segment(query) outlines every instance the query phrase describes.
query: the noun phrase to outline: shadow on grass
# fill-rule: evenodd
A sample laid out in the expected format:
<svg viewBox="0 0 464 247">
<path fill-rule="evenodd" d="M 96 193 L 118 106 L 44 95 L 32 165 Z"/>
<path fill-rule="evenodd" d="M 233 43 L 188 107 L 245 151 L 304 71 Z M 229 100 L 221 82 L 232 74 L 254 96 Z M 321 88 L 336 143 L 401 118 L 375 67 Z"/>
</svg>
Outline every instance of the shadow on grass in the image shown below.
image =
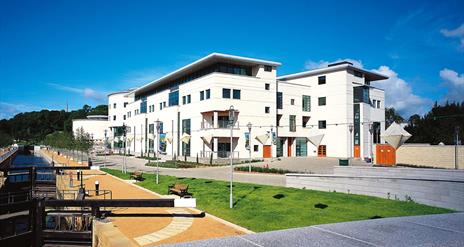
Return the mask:
<svg viewBox="0 0 464 247">
<path fill-rule="evenodd" d="M 260 186 L 253 186 L 253 189 L 247 193 L 242 196 L 241 196 L 236 200 L 235 201 L 233 205 L 236 206 L 239 202 L 247 197 L 253 193 L 257 190 L 261 188 Z"/>
</svg>

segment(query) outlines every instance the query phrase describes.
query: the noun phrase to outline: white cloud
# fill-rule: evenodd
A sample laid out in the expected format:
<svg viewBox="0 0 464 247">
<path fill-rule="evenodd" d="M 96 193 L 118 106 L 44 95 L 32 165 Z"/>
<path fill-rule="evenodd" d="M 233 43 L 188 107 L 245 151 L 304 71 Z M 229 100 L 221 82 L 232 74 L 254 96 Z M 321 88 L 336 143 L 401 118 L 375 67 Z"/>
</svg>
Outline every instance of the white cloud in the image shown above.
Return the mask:
<svg viewBox="0 0 464 247">
<path fill-rule="evenodd" d="M 440 76 L 444 82 L 445 86 L 449 89 L 447 93 L 444 97 L 443 101 L 456 101 L 460 102 L 464 101 L 464 74 L 458 74 L 457 72 L 450 69 L 445 68 L 440 71 Z"/>
<path fill-rule="evenodd" d="M 362 61 L 348 58 L 344 59 L 338 59 L 334 61 L 331 62 L 323 60 L 316 61 L 310 60 L 305 63 L 305 69 L 311 70 L 314 69 L 323 68 L 328 66 L 329 64 L 336 63 L 344 61 L 347 61 L 353 63 L 354 66 L 361 68 L 363 68 L 363 66 Z"/>
<path fill-rule="evenodd" d="M 421 97 L 413 93 L 411 86 L 403 79 L 398 76 L 398 74 L 387 66 L 380 66 L 379 68 L 372 71 L 385 75 L 389 77 L 389 79 L 380 81 L 375 81 L 371 83 L 374 86 L 385 90 L 386 106 L 389 107 L 394 107 L 396 111 L 400 113 L 404 117 L 408 117 L 414 114 L 423 114 L 429 110 L 432 103 L 430 99 Z"/>
<path fill-rule="evenodd" d="M 463 24 L 455 29 L 451 30 L 445 29 L 440 30 L 441 33 L 446 37 L 455 38 L 459 38 L 460 42 L 460 47 L 463 48 L 464 48 L 464 22 Z"/>
<path fill-rule="evenodd" d="M 46 84 L 56 89 L 68 92 L 79 94 L 86 98 L 92 99 L 93 100 L 97 102 L 101 102 L 106 100 L 106 93 L 102 92 L 99 92 L 93 89 L 89 88 L 79 88 L 67 86 L 55 83 L 48 83 Z"/>
</svg>

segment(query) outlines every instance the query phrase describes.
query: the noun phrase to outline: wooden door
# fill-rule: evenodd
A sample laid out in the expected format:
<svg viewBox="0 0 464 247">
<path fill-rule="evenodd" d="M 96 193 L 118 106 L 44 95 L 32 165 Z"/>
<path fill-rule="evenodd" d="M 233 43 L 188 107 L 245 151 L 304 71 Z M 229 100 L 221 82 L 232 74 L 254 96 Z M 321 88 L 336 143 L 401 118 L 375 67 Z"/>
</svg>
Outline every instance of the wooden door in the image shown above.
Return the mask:
<svg viewBox="0 0 464 247">
<path fill-rule="evenodd" d="M 354 145 L 354 158 L 360 158 L 360 145 Z"/>
<path fill-rule="evenodd" d="M 393 166 L 396 165 L 396 150 L 391 146 L 387 144 L 377 144 L 376 147 L 376 164 L 381 165 L 389 166 Z"/>
<path fill-rule="evenodd" d="M 318 148 L 318 157 L 326 157 L 326 145 L 319 145 Z"/>
<path fill-rule="evenodd" d="M 292 152 L 293 138 L 289 137 L 288 139 L 288 143 L 287 147 L 288 145 L 287 151 L 287 155 L 288 153 L 287 157 L 291 157 L 292 156 Z"/>
<path fill-rule="evenodd" d="M 263 148 L 263 158 L 270 158 L 272 157 L 271 146 L 272 145 L 264 145 Z"/>
</svg>

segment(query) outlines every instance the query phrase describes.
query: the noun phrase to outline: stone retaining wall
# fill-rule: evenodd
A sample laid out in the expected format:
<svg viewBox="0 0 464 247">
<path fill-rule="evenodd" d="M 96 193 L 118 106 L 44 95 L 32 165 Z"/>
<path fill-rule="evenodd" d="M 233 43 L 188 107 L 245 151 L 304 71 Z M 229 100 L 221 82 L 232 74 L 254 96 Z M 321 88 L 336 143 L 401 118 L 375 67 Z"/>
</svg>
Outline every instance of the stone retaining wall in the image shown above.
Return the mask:
<svg viewBox="0 0 464 247">
<path fill-rule="evenodd" d="M 417 144 L 408 144 L 400 147 L 396 152 L 396 160 L 397 164 L 405 164 L 409 165 L 422 166 L 442 168 L 446 168 L 455 169 L 455 146 L 451 145 L 439 145 Z M 458 169 L 464 169 L 464 146 L 458 146 Z"/>
<path fill-rule="evenodd" d="M 434 206 L 441 207 L 464 211 L 464 171 L 455 171 L 407 168 L 372 168 L 356 167 L 338 168 L 335 169 L 336 175 L 308 174 L 286 174 L 286 187 L 310 189 L 333 192 L 332 191 L 380 197 L 389 199 L 408 200 L 412 200 L 419 203 Z"/>
</svg>

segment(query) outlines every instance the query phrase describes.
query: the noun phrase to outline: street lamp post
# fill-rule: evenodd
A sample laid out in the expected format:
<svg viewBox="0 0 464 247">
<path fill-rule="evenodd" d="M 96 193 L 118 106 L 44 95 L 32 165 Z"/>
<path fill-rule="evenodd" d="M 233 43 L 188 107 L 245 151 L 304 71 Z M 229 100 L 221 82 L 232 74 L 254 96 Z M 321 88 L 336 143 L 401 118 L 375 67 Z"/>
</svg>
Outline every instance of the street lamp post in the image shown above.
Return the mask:
<svg viewBox="0 0 464 247">
<path fill-rule="evenodd" d="M 160 127 L 160 121 L 157 119 L 155 122 L 156 126 L 157 140 L 157 147 L 155 161 L 156 159 L 156 184 L 159 184 L 159 151 L 159 147 L 160 141 L 159 143 Z"/>
<path fill-rule="evenodd" d="M 248 131 L 248 142 L 249 158 L 249 171 L 251 174 L 251 160 L 252 162 L 251 157 L 251 134 L 252 124 L 250 121 L 247 125 L 249 133 Z"/>
<path fill-rule="evenodd" d="M 106 151 L 107 153 L 107 129 L 105 129 L 104 132 L 104 162 L 103 167 L 106 167 L 107 156 Z"/>
<path fill-rule="evenodd" d="M 455 128 L 455 139 L 456 137 L 455 144 L 455 169 L 458 169 L 458 148 L 460 144 L 459 135 L 460 128 L 461 127 L 457 126 Z"/>
<path fill-rule="evenodd" d="M 351 159 L 353 156 L 353 148 L 352 133 L 354 128 L 353 124 L 349 124 L 348 128 L 350 133 L 350 144 L 349 146 L 350 150 L 349 154 Z"/>
<path fill-rule="evenodd" d="M 233 128 L 235 116 L 235 111 L 233 106 L 231 104 L 229 111 L 229 116 L 230 134 L 230 208 L 233 208 Z"/>
<path fill-rule="evenodd" d="M 123 125 L 123 136 L 124 146 L 123 144 L 124 151 L 123 156 L 124 154 L 123 159 L 123 164 L 122 171 L 123 173 L 127 173 L 126 162 L 126 129 L 127 127 L 124 123 Z"/>
<path fill-rule="evenodd" d="M 371 162 L 370 162 L 372 165 L 373 161 L 373 135 L 372 137 L 373 133 L 373 123 L 369 123 L 369 129 L 370 137 L 369 135 L 370 149 L 370 156 Z"/>
</svg>

